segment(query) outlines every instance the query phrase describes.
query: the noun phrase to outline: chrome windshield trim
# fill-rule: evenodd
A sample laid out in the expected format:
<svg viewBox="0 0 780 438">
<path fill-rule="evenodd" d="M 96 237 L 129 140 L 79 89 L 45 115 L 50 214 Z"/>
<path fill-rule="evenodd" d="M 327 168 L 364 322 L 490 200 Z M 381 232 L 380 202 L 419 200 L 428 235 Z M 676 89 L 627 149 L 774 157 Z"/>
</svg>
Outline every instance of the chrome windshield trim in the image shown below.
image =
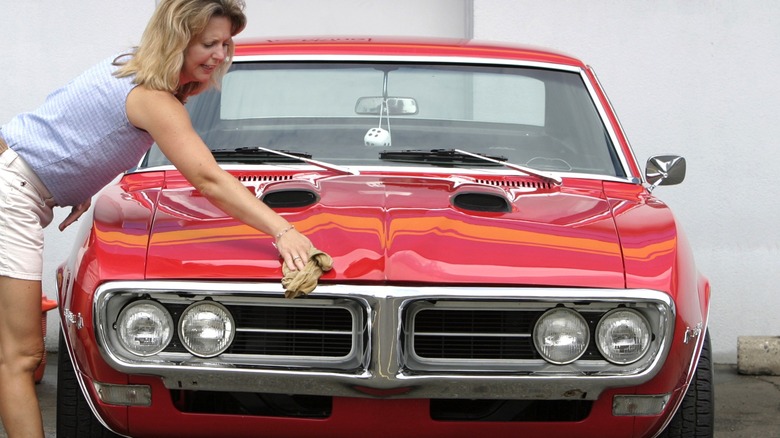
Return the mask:
<svg viewBox="0 0 780 438">
<path fill-rule="evenodd" d="M 167 363 L 151 357 L 147 362 L 129 362 L 112 353 L 105 343 L 111 322 L 105 320 L 108 297 L 121 291 L 132 291 L 138 294 L 183 291 L 193 294 L 228 295 L 245 299 L 258 295 L 282 298 L 284 293 L 279 283 L 155 281 L 121 281 L 103 284 L 96 292 L 93 306 L 96 335 L 102 356 L 113 368 L 125 373 L 160 376 L 167 388 L 178 389 L 260 392 L 361 397 L 426 398 L 562 399 L 595 399 L 607 388 L 634 386 L 648 381 L 658 373 L 669 351 L 672 339 L 676 309 L 670 297 L 662 292 L 643 289 L 636 290 L 608 289 L 491 287 L 409 287 L 342 285 L 320 285 L 310 299 L 348 299 L 360 302 L 366 308 L 368 340 L 365 365 L 356 369 L 336 371 L 322 368 L 301 366 L 271 367 L 226 365 L 218 358 Z M 646 368 L 626 375 L 607 375 L 579 372 L 558 373 L 554 367 L 546 367 L 543 373 L 525 374 L 516 371 L 472 372 L 449 371 L 421 372 L 407 369 L 399 341 L 402 337 L 404 308 L 422 300 L 460 300 L 464 302 L 521 300 L 525 302 L 554 303 L 560 302 L 571 303 L 601 302 L 606 303 L 653 303 L 663 308 L 666 318 L 658 352 Z"/>
<path fill-rule="evenodd" d="M 554 63 L 503 58 L 456 56 L 401 55 L 370 55 L 366 54 L 356 55 L 341 54 L 337 55 L 307 54 L 294 55 L 245 55 L 235 56 L 233 63 L 250 62 L 293 62 L 297 61 L 312 62 L 392 62 L 464 64 L 481 65 L 502 65 L 551 69 L 572 72 L 581 72 L 582 69 L 578 66 Z"/>
<path fill-rule="evenodd" d="M 636 159 L 636 155 L 619 118 L 609 97 L 594 69 L 589 66 L 589 69 L 595 81 L 597 86 L 601 89 L 607 105 L 614 117 L 618 126 L 618 129 L 622 132 L 629 150 L 631 157 L 626 157 L 621 147 L 615 147 L 624 170 L 632 181 L 641 184 L 644 180 L 644 175 L 641 174 L 630 178 L 630 168 L 627 160 L 630 158 L 632 162 L 639 163 Z M 596 95 L 583 70 L 583 77 L 589 89 L 591 96 L 595 99 Z M 607 128 L 613 141 L 614 146 L 620 143 L 614 143 L 616 140 L 616 135 L 610 124 Z M 607 120 L 603 105 L 598 105 L 600 115 L 603 120 Z"/>
<path fill-rule="evenodd" d="M 400 174 L 409 175 L 407 174 L 443 175 L 441 177 L 477 175 L 528 178 L 528 176 L 519 174 L 516 170 L 488 168 L 450 168 L 399 166 L 349 166 L 360 173 L 360 177 L 372 176 L 371 173 Z M 312 173 L 321 173 L 323 169 L 310 165 L 286 165 L 246 164 L 240 165 L 232 164 L 220 165 L 224 170 L 233 171 L 261 171 L 265 172 L 282 170 Z M 567 179 L 580 179 L 635 184 L 640 183 L 634 177 L 627 178 L 605 175 L 565 172 L 546 172 L 564 180 Z M 178 171 L 172 164 L 143 168 L 136 168 L 126 173 L 130 174 L 165 171 Z M 351 175 L 338 175 L 342 177 Z"/>
</svg>

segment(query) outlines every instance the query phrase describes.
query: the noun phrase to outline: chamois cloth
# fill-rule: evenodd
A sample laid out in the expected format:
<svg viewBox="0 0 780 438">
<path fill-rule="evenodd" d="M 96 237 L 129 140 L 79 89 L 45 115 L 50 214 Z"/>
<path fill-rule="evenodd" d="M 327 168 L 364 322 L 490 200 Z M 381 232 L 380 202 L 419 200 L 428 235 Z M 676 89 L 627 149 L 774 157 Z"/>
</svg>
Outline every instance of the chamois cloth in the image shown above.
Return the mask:
<svg viewBox="0 0 780 438">
<path fill-rule="evenodd" d="M 303 270 L 293 270 L 289 269 L 286 263 L 283 263 L 283 270 L 284 276 L 281 281 L 285 291 L 285 297 L 291 299 L 299 296 L 308 294 L 316 288 L 319 279 L 323 273 L 332 269 L 332 258 L 327 254 L 313 247 L 312 247 L 309 254 L 309 259 Z"/>
</svg>

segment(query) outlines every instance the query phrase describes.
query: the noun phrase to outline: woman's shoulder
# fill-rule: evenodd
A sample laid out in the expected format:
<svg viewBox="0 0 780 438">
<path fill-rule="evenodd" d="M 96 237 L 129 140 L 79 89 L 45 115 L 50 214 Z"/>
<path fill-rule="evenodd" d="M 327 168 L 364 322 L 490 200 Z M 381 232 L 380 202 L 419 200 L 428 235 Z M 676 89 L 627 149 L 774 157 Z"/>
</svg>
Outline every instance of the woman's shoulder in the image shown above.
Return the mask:
<svg viewBox="0 0 780 438">
<path fill-rule="evenodd" d="M 181 103 L 171 92 L 153 89 L 146 85 L 137 85 L 131 91 L 128 96 L 126 102 L 126 109 L 128 117 L 135 126 L 144 129 L 148 129 L 148 124 L 152 122 L 161 124 L 163 119 L 170 121 L 182 117 L 186 114 Z"/>
<path fill-rule="evenodd" d="M 144 102 L 162 103 L 164 102 L 175 103 L 179 103 L 178 101 L 172 93 L 167 91 L 154 89 L 144 84 L 139 84 L 134 86 L 130 93 L 129 98 L 137 99 Z"/>
</svg>

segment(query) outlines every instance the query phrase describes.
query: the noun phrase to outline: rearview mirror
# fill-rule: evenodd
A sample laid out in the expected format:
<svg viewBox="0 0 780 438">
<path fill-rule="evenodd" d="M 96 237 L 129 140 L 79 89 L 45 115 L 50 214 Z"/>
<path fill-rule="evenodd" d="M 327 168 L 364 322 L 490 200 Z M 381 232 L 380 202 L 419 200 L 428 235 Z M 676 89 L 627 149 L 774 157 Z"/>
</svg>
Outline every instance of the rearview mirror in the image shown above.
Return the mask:
<svg viewBox="0 0 780 438">
<path fill-rule="evenodd" d="M 379 116 L 385 101 L 387 112 L 383 115 L 413 115 L 418 113 L 418 109 L 416 100 L 412 98 L 394 97 L 383 98 L 379 95 L 374 97 L 362 97 L 358 99 L 355 109 L 356 113 L 362 115 L 374 115 Z"/>
</svg>

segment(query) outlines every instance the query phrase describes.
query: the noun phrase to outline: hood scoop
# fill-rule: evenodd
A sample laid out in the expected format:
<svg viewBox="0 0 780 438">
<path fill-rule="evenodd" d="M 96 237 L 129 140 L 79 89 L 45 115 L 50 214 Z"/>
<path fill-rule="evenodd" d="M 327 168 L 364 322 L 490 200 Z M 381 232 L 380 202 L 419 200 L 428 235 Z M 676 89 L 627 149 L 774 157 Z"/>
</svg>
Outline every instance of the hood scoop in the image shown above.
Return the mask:
<svg viewBox="0 0 780 438">
<path fill-rule="evenodd" d="M 251 191 L 256 194 L 261 193 L 259 186 L 268 184 L 275 185 L 278 183 L 284 183 L 280 187 L 268 191 L 262 194 L 260 198 L 265 204 L 274 209 L 281 208 L 300 208 L 309 206 L 315 203 L 319 200 L 319 196 L 316 191 L 307 187 L 300 187 L 300 184 L 289 184 L 296 179 L 293 175 L 261 175 L 243 174 L 235 177 L 246 186 Z"/>
<path fill-rule="evenodd" d="M 271 191 L 264 194 L 260 199 L 272 209 L 283 208 L 300 208 L 309 206 L 316 203 L 319 199 L 318 194 L 312 190 L 296 188 L 290 188 Z"/>
<path fill-rule="evenodd" d="M 512 208 L 509 202 L 505 197 L 494 194 L 482 192 L 465 192 L 455 195 L 452 199 L 452 204 L 459 209 L 478 212 L 505 213 L 511 212 Z"/>
<path fill-rule="evenodd" d="M 518 191 L 529 193 L 554 189 L 555 184 L 547 181 L 535 181 L 511 179 L 490 179 L 478 178 L 473 181 L 474 185 L 468 188 L 463 188 L 451 198 L 452 205 L 458 209 L 476 212 L 491 213 L 508 213 L 513 211 L 512 201 L 507 195 L 509 191 Z"/>
</svg>

